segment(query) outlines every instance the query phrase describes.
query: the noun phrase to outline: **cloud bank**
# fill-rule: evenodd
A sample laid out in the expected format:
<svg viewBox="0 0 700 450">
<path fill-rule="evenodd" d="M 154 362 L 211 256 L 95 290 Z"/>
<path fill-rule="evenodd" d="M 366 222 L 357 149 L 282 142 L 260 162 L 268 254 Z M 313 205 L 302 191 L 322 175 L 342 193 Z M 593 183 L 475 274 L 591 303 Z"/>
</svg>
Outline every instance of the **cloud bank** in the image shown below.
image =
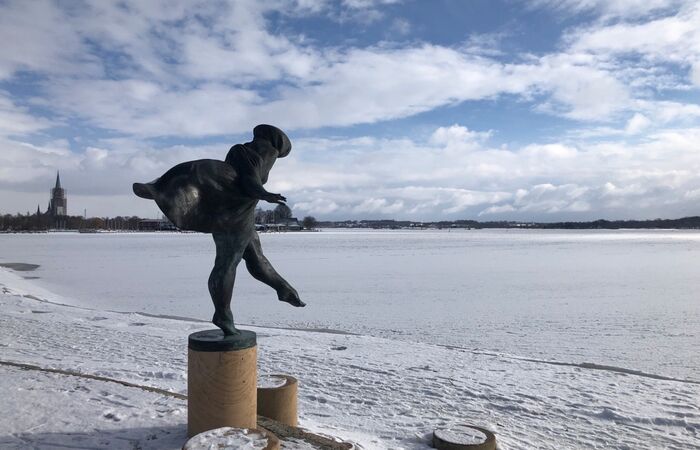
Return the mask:
<svg viewBox="0 0 700 450">
<path fill-rule="evenodd" d="M 246 140 L 254 124 L 268 122 L 287 130 L 294 139 L 294 152 L 274 169 L 269 189 L 285 192 L 297 214 L 333 218 L 388 217 L 420 219 L 460 218 L 558 220 L 563 218 L 648 217 L 697 214 L 700 119 L 700 8 L 695 2 L 622 0 L 510 3 L 510 7 L 548 15 L 552 23 L 583 14 L 588 18 L 567 26 L 549 51 L 508 51 L 508 32 L 496 39 L 466 31 L 463 39 L 451 43 L 433 42 L 413 35 L 421 26 L 420 17 L 404 17 L 398 1 L 287 2 L 270 0 L 225 2 L 153 1 L 63 3 L 45 0 L 34 2 L 8 1 L 0 6 L 0 55 L 0 210 L 7 212 L 35 210 L 29 202 L 44 202 L 56 169 L 61 169 L 72 203 L 100 215 L 129 214 L 154 215 L 153 207 L 129 196 L 130 181 L 152 179 L 177 162 L 204 157 L 222 158 L 233 140 Z M 440 115 L 451 108 L 466 111 L 483 101 L 504 108 L 526 105 L 526 114 L 566 124 L 549 133 L 511 139 L 508 126 L 496 114 L 486 126 L 445 119 Z M 361 29 L 381 25 L 393 34 L 364 42 L 328 32 L 327 42 L 298 24 L 309 21 Z M 391 139 L 375 131 L 383 124 L 396 131 Z"/>
</svg>

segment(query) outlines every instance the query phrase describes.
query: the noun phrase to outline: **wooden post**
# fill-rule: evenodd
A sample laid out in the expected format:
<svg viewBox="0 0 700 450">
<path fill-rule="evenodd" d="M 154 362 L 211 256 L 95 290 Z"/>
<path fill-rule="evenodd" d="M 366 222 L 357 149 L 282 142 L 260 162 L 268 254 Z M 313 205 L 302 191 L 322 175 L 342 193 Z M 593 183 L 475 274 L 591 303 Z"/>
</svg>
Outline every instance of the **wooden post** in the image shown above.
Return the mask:
<svg viewBox="0 0 700 450">
<path fill-rule="evenodd" d="M 223 427 L 230 427 L 256 429 L 257 394 L 257 357 L 256 336 L 254 332 L 246 330 L 235 336 L 224 336 L 222 331 L 217 329 L 202 331 L 190 334 L 188 341 L 188 437 L 210 430 Z"/>
<path fill-rule="evenodd" d="M 285 424 L 294 427 L 298 425 L 297 402 L 298 383 L 295 377 L 287 375 L 269 375 L 265 377 L 261 377 L 260 383 L 257 390 L 258 414 Z"/>
</svg>

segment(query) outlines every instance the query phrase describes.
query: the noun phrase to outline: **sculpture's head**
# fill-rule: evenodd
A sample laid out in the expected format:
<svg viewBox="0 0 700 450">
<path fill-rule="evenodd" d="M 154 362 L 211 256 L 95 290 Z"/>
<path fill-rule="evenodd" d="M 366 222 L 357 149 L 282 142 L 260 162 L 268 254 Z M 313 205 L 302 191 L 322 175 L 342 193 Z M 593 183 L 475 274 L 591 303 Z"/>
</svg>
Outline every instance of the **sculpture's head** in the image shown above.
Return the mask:
<svg viewBox="0 0 700 450">
<path fill-rule="evenodd" d="M 278 157 L 282 158 L 288 155 L 291 150 L 291 142 L 285 133 L 277 127 L 265 124 L 261 124 L 256 126 L 253 131 L 254 140 L 261 139 L 267 140 L 279 153 Z"/>
</svg>

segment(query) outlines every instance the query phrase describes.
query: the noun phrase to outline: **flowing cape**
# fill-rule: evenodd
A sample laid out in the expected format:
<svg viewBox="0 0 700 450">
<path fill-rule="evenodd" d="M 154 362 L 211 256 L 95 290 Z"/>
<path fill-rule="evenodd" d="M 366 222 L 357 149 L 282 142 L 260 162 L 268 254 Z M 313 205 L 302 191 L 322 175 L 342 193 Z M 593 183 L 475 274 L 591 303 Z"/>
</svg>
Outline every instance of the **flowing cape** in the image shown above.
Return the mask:
<svg viewBox="0 0 700 450">
<path fill-rule="evenodd" d="M 254 228 L 254 213 L 258 200 L 269 194 L 263 187 L 266 182 L 270 171 L 276 159 L 287 156 L 291 150 L 291 142 L 283 131 L 271 125 L 262 124 L 255 127 L 253 131 L 254 138 L 252 142 L 234 145 L 228 153 L 225 161 L 205 159 L 181 163 L 172 168 L 159 178 L 149 183 L 134 183 L 133 188 L 135 194 L 140 197 L 155 200 L 162 212 L 180 229 L 210 233 L 230 233 L 251 232 Z"/>
<path fill-rule="evenodd" d="M 180 229 L 210 233 L 231 233 L 246 230 L 252 226 L 255 207 L 258 200 L 246 195 L 239 182 L 240 175 L 232 164 L 222 161 L 210 159 L 203 159 L 183 163 L 176 165 L 159 178 L 150 183 L 134 183 L 134 192 L 140 197 L 153 199 L 167 218 Z"/>
</svg>

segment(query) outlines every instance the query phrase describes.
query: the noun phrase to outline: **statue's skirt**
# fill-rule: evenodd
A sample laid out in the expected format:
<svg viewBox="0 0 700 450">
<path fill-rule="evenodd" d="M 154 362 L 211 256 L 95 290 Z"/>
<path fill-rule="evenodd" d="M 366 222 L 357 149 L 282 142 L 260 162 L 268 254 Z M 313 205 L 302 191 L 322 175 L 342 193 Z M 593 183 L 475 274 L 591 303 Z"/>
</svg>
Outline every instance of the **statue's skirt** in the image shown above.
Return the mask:
<svg viewBox="0 0 700 450">
<path fill-rule="evenodd" d="M 246 231 L 253 226 L 254 212 L 257 200 L 243 194 L 237 182 L 238 174 L 232 165 L 223 161 L 208 159 L 204 159 L 177 164 L 159 178 L 149 183 L 135 183 L 133 187 L 135 194 L 143 198 L 155 200 L 160 209 L 169 220 L 180 229 L 210 233 L 233 233 Z"/>
</svg>

